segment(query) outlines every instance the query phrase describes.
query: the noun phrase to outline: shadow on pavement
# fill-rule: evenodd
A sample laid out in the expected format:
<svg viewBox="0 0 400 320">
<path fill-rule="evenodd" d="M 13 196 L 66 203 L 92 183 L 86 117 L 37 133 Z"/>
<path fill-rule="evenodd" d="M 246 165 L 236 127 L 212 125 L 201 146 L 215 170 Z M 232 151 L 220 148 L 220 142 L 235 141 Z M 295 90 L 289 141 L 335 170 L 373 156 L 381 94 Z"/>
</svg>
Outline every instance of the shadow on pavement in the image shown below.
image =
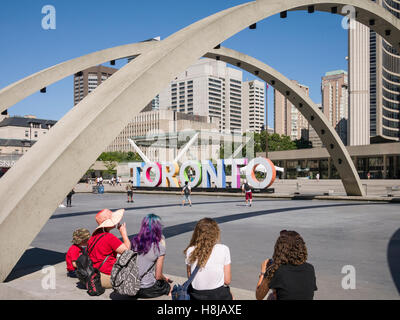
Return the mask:
<svg viewBox="0 0 400 320">
<path fill-rule="evenodd" d="M 38 248 L 32 248 L 27 250 L 26 250 L 16 265 L 6 279 L 5 282 L 9 282 L 18 278 L 41 270 L 44 266 L 57 264 L 65 260 L 65 253 L 62 253 L 54 251 Z"/>
<path fill-rule="evenodd" d="M 59 263 L 65 261 L 65 253 L 64 253 L 38 248 L 27 249 L 5 281 L 6 282 L 14 280 L 18 278 L 40 270 L 45 266 L 50 265 L 54 265 Z M 355 206 L 364 205 L 370 205 L 373 203 L 338 203 L 336 204 L 325 204 L 309 206 L 301 206 L 285 208 L 280 208 L 276 209 L 245 212 L 213 218 L 219 224 L 237 220 L 250 218 L 258 216 L 301 210 L 322 208 Z M 166 239 L 185 233 L 193 231 L 196 225 L 198 220 L 193 221 L 163 228 L 163 233 Z M 51 219 L 91 214 L 99 212 L 97 211 L 90 211 L 86 212 L 54 215 Z M 151 209 L 161 207 L 167 207 L 180 206 L 180 204 L 170 204 L 168 205 L 160 205 L 141 207 L 141 209 Z M 206 204 L 226 202 L 242 202 L 242 200 L 239 201 L 203 202 Z M 400 237 L 400 233 L 397 237 L 397 245 L 396 250 L 399 250 L 398 243 Z M 140 208 L 129 208 L 126 210 L 134 210 Z M 129 235 L 130 239 L 137 234 Z M 397 262 L 398 267 L 400 266 Z M 196 203 L 197 205 L 201 203 Z"/>
<path fill-rule="evenodd" d="M 400 229 L 398 229 L 392 236 L 389 242 L 387 252 L 387 256 L 389 268 L 395 285 L 399 294 L 400 294 Z"/>
<path fill-rule="evenodd" d="M 57 214 L 53 215 L 50 219 L 54 219 L 67 218 L 77 216 L 96 214 L 101 210 L 104 208 L 100 208 L 100 209 L 82 212 L 69 213 Z M 129 207 L 123 208 L 127 211 L 137 210 L 144 209 L 154 209 L 158 208 L 175 207 L 181 207 L 181 202 L 179 201 L 176 203 L 159 205 L 143 206 L 133 207 Z M 243 200 L 232 200 L 228 201 L 219 201 L 199 202 L 194 203 L 197 205 L 209 204 L 230 203 L 243 202 Z M 122 208 L 115 208 L 113 209 L 109 208 L 111 211 L 115 211 L 120 209 Z M 266 200 L 258 200 L 258 202 L 263 201 L 268 201 Z"/>
<path fill-rule="evenodd" d="M 286 208 L 281 208 L 268 210 L 264 210 L 249 212 L 241 213 L 213 218 L 218 224 L 259 216 L 264 215 L 301 210 L 323 208 L 338 207 L 342 207 L 363 205 L 367 205 L 367 203 L 348 203 L 346 204 L 340 203 L 338 204 L 317 205 L 309 206 L 302 206 Z M 197 220 L 190 222 L 164 228 L 163 231 L 165 238 L 173 237 L 184 233 L 193 231 L 197 223 Z M 131 235 L 130 238 L 136 235 Z M 369 202 L 368 205 L 372 205 Z"/>
</svg>

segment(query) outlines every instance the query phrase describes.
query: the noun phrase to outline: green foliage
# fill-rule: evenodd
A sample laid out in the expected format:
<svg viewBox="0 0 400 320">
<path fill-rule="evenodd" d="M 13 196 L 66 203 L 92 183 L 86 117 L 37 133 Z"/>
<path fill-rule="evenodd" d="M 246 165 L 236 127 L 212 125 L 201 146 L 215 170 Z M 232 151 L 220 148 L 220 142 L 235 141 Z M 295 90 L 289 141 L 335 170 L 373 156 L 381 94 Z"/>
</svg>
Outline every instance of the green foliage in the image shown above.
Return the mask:
<svg viewBox="0 0 400 320">
<path fill-rule="evenodd" d="M 300 142 L 296 141 L 292 141 L 289 136 L 281 135 L 273 133 L 275 134 L 268 134 L 268 151 L 275 151 L 294 150 L 299 148 L 312 147 L 307 141 L 299 140 Z M 247 146 L 243 147 L 242 152 L 242 156 L 246 158 L 246 149 L 249 145 L 253 144 L 255 154 L 258 153 L 265 152 L 266 148 L 266 131 L 262 131 L 261 133 L 255 133 L 250 135 L 243 134 L 250 138 L 253 134 L 253 138 L 248 142 Z M 220 145 L 219 156 L 223 160 L 225 154 L 231 154 L 235 150 L 230 150 L 230 152 L 225 152 L 223 145 Z M 251 157 L 255 155 L 251 155 Z"/>
<path fill-rule="evenodd" d="M 268 151 L 273 151 L 294 150 L 297 149 L 296 144 L 295 142 L 291 140 L 289 136 L 282 135 L 276 134 L 275 133 L 268 136 Z M 263 150 L 261 151 L 265 151 L 265 140 L 264 138 L 264 143 L 262 146 Z M 265 135 L 264 133 L 264 137 L 265 139 Z"/>
<path fill-rule="evenodd" d="M 291 140 L 289 136 L 281 135 L 275 133 L 273 134 L 268 134 L 268 151 L 277 151 L 290 150 L 294 150 L 298 148 L 296 142 Z M 263 131 L 260 133 L 254 133 L 254 142 L 248 142 L 254 144 L 254 153 L 266 152 L 266 139 L 267 131 Z M 242 151 L 242 156 L 246 158 L 246 147 L 244 147 Z"/>
<path fill-rule="evenodd" d="M 116 163 L 125 162 L 141 162 L 143 161 L 139 154 L 129 151 L 131 152 L 104 152 L 99 156 L 98 161 L 102 161 L 106 163 L 106 166 L 110 171 L 114 169 L 115 167 L 111 169 L 111 162 L 118 162 Z M 107 167 L 107 163 L 109 163 L 110 169 Z"/>
</svg>

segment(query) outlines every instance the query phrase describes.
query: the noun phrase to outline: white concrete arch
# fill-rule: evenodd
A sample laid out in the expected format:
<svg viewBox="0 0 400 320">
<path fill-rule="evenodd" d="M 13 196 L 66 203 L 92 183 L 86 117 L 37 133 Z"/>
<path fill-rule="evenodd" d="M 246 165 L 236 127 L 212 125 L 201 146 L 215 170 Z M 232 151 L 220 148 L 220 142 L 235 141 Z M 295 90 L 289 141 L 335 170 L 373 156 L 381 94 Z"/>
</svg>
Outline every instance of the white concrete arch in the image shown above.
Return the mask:
<svg viewBox="0 0 400 320">
<path fill-rule="evenodd" d="M 294 93 L 287 97 L 299 110 L 311 124 L 318 134 L 320 132 L 321 140 L 327 146 L 333 146 L 327 148 L 338 170 L 339 175 L 342 177 L 343 184 L 348 195 L 362 195 L 362 187 L 357 173 L 343 144 L 335 131 L 325 119 L 321 111 L 315 107 L 314 103 L 299 90 L 286 78 L 278 72 L 269 66 L 255 59 L 236 51 L 225 48 L 221 48 L 206 54 L 204 57 L 217 58 L 234 65 L 240 64 L 241 68 L 251 73 L 260 72 L 259 77 L 273 86 L 285 96 L 288 91 Z M 78 58 L 75 64 L 71 60 L 40 72 L 40 77 L 43 78 L 47 85 L 51 84 L 49 78 L 57 81 L 63 74 L 57 71 L 68 69 L 68 73 L 72 71 L 82 70 L 82 67 L 90 67 L 91 61 L 96 62 L 100 62 L 106 58 L 106 61 L 119 59 L 128 56 L 138 56 L 150 48 L 152 44 L 157 45 L 153 42 L 134 44 L 112 48 L 88 55 L 85 59 Z M 74 69 L 69 68 L 73 65 L 75 65 Z M 26 81 L 31 81 L 31 77 Z M 299 105 L 305 106 L 300 108 Z"/>
<path fill-rule="evenodd" d="M 286 97 L 299 111 L 307 120 L 314 129 L 325 146 L 343 182 L 347 195 L 364 195 L 364 193 L 359 176 L 352 160 L 346 148 L 338 135 L 325 116 L 309 97 L 296 85 L 277 71 L 269 66 L 254 58 L 234 50 L 222 47 L 219 49 L 215 49 L 205 55 L 205 57 L 216 59 L 226 62 L 254 74 L 271 85 Z"/>
<path fill-rule="evenodd" d="M 103 64 L 109 61 L 116 60 L 137 55 L 137 52 L 144 53 L 146 49 L 150 47 L 154 48 L 157 42 L 153 41 L 151 42 L 142 42 L 124 45 L 95 52 L 73 59 L 61 63 L 40 71 L 16 82 L 0 90 L 0 113 L 11 107 L 20 101 L 44 88 L 78 72 L 94 66 L 96 65 Z"/>
<path fill-rule="evenodd" d="M 138 52 L 142 53 L 147 49 L 156 45 L 156 41 L 142 42 L 115 47 L 99 51 L 67 61 L 40 71 L 10 85 L 0 90 L 0 113 L 32 94 L 64 78 L 95 65 L 102 64 L 110 61 L 138 55 Z M 285 1 L 269 1 L 272 7 L 276 7 L 276 2 L 281 2 L 281 8 L 275 12 L 309 10 L 309 6 L 314 5 L 313 10 L 317 11 L 330 12 L 344 15 L 348 12 L 342 12 L 342 8 L 347 5 L 352 5 L 357 9 L 356 20 L 368 26 L 387 40 L 390 44 L 398 49 L 400 48 L 400 42 L 399 23 L 398 19 L 381 7 L 365 0 L 327 1 L 303 1 L 287 0 Z M 191 26 L 185 29 L 189 30 Z M 290 19 L 290 15 L 286 18 Z"/>
<path fill-rule="evenodd" d="M 279 12 L 307 7 L 311 2 L 316 10 L 329 11 L 333 4 L 339 7 L 348 4 L 354 5 L 358 13 L 358 20 L 363 23 L 374 20 L 374 29 L 398 49 L 400 37 L 399 20 L 374 3 L 363 0 L 337 0 L 333 1 L 311 0 L 259 0 L 228 9 L 206 18 L 174 34 L 158 44 L 154 50 L 148 50 L 136 59 L 135 63 L 128 64 L 116 73 L 69 112 L 54 126 L 51 133 L 37 142 L 32 148 L 0 181 L 0 247 L 2 258 L 0 262 L 0 280 L 4 280 L 17 261 L 68 192 L 95 160 L 98 155 L 104 150 L 135 115 L 179 73 L 183 71 L 211 49 L 248 26 Z"/>
</svg>

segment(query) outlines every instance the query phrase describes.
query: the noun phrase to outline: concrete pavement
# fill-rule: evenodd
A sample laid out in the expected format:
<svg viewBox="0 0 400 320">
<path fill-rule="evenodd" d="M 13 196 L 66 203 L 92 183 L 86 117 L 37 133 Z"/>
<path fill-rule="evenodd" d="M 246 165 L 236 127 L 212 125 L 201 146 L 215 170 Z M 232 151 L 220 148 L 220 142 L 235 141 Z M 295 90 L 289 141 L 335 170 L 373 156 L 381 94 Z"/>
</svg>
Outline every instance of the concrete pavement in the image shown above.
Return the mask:
<svg viewBox="0 0 400 320">
<path fill-rule="evenodd" d="M 124 220 L 127 224 L 128 233 L 131 237 L 138 231 L 142 218 L 150 212 L 161 216 L 164 226 L 167 248 L 164 270 L 176 282 L 183 283 L 185 276 L 185 268 L 183 251 L 189 242 L 194 227 L 197 221 L 206 216 L 214 218 L 221 228 L 222 242 L 230 248 L 232 261 L 232 285 L 235 296 L 239 299 L 254 299 L 254 292 L 262 260 L 272 256 L 274 243 L 281 229 L 297 230 L 306 241 L 309 253 L 309 261 L 316 269 L 318 290 L 315 299 L 398 299 L 400 286 L 400 208 L 399 204 L 347 201 L 264 199 L 255 198 L 252 208 L 244 206 L 244 200 L 238 197 L 204 196 L 193 195 L 193 207 L 184 207 L 180 206 L 181 196 L 168 194 L 134 194 L 135 203 L 126 203 L 126 194 L 118 193 L 95 194 L 79 193 L 73 196 L 71 208 L 58 208 L 51 218 L 33 242 L 9 277 L 7 282 L 0 285 L 0 298 L 23 299 L 94 299 L 81 290 L 76 288 L 74 280 L 65 277 L 65 254 L 70 244 L 73 230 L 83 227 L 93 230 L 96 226 L 94 218 L 96 213 L 103 208 L 117 209 L 122 207 L 126 209 Z M 56 290 L 42 290 L 41 283 L 45 275 L 41 273 L 42 266 L 55 265 L 57 284 Z M 345 265 L 353 265 L 356 271 L 356 290 L 344 290 L 341 285 L 344 275 L 342 271 Z M 108 293 L 96 299 L 111 299 Z"/>
<path fill-rule="evenodd" d="M 27 275 L 10 282 L 0 283 L 0 300 L 86 300 L 128 300 L 133 298 L 115 294 L 112 289 L 108 289 L 100 296 L 92 297 L 87 294 L 86 290 L 78 288 L 77 283 L 77 279 L 66 277 L 65 267 L 65 263 L 64 262 L 51 266 L 46 266 L 41 270 Z M 233 296 L 238 300 L 255 300 L 255 292 L 236 288 L 231 288 Z M 174 280 L 173 284 L 183 284 L 187 279 L 179 276 L 166 274 L 167 277 Z M 49 277 L 51 270 L 54 270 L 55 280 L 53 289 Z M 161 297 L 148 300 L 171 300 L 170 296 L 161 296 Z"/>
</svg>

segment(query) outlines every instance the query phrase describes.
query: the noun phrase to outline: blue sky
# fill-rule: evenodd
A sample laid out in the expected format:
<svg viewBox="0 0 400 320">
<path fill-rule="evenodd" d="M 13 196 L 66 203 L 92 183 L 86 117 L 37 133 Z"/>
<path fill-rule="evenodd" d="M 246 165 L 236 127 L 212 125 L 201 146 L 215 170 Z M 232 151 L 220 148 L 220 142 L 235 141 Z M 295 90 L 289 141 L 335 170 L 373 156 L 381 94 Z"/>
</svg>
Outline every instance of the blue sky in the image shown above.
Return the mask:
<svg viewBox="0 0 400 320">
<path fill-rule="evenodd" d="M 134 0 L 2 0 L 0 10 L 0 89 L 35 72 L 66 60 L 103 49 L 159 36 L 163 39 L 182 28 L 212 14 L 224 9 L 247 2 L 242 0 L 163 0 L 144 1 Z M 321 103 L 321 77 L 328 71 L 340 69 L 347 70 L 347 31 L 341 27 L 342 16 L 326 13 L 288 12 L 288 19 L 281 19 L 278 15 L 259 22 L 256 30 L 246 29 L 223 43 L 223 45 L 255 57 L 270 65 L 286 76 L 310 87 L 310 96 L 315 103 Z M 40 118 L 59 120 L 73 105 L 73 78 L 69 77 L 47 88 L 47 94 L 36 93 L 9 109 L 10 115 L 20 115 L 33 114 Z M 44 16 L 41 11 L 44 5 L 53 5 L 56 10 L 56 30 L 44 30 L 41 25 Z M 273 91 L 271 87 L 268 93 L 268 125 L 273 127 Z M 244 79 L 255 79 L 252 75 L 244 73 Z M 116 63 L 118 67 L 122 67 L 126 61 Z"/>
</svg>

